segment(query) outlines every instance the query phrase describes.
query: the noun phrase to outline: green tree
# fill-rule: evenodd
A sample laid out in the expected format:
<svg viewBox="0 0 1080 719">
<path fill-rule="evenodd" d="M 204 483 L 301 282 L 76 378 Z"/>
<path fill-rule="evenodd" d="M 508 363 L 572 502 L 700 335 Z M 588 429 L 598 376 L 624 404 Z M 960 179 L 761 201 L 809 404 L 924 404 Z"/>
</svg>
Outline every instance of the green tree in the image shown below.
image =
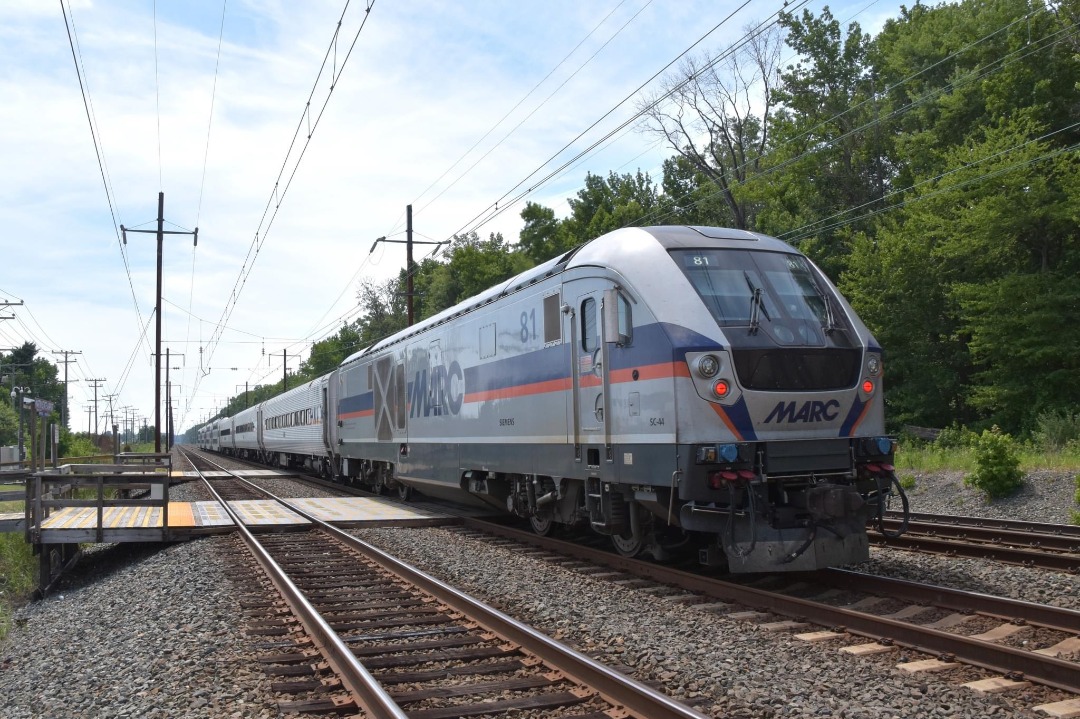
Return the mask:
<svg viewBox="0 0 1080 719">
<path fill-rule="evenodd" d="M 573 245 L 568 245 L 568 237 L 566 232 L 561 230 L 561 221 L 556 218 L 553 210 L 529 201 L 520 215 L 525 223 L 519 234 L 519 239 L 515 249 L 526 257 L 534 264 L 540 264 L 571 249 Z"/>
<path fill-rule="evenodd" d="M 675 224 L 709 226 L 732 226 L 733 222 L 726 201 L 717 190 L 716 185 L 704 174 L 699 171 L 684 157 L 677 155 L 663 162 L 663 177 L 657 202 L 658 210 L 654 212 L 655 220 L 651 219 L 648 224 Z"/>
<path fill-rule="evenodd" d="M 770 121 L 771 142 L 760 174 L 747 190 L 762 207 L 757 217 L 757 229 L 797 243 L 829 274 L 836 277 L 843 269 L 855 233 L 874 230 L 871 222 L 856 220 L 867 212 L 851 213 L 852 208 L 880 209 L 891 177 L 887 153 L 889 129 L 881 124 L 874 98 L 879 82 L 867 61 L 870 39 L 855 22 L 844 33 L 827 7 L 817 17 L 805 10 L 801 16 L 782 14 L 781 21 L 787 31 L 786 43 L 799 55 L 797 61 L 780 72 L 780 83 L 774 94 L 778 106 Z"/>
<path fill-rule="evenodd" d="M 17 386 L 30 388 L 27 396 L 52 402 L 54 406 L 54 411 L 47 421 L 59 421 L 61 404 L 64 396 L 64 384 L 59 380 L 57 367 L 46 359 L 38 356 L 39 351 L 35 343 L 27 342 L 6 356 L 0 355 L 0 374 L 5 377 L 3 385 L 6 389 L 0 390 L 3 394 L 0 399 L 9 401 L 11 388 Z"/>
<path fill-rule="evenodd" d="M 769 120 L 774 101 L 773 95 L 782 44 L 779 28 L 770 25 L 763 29 L 747 28 L 747 41 L 714 54 L 687 58 L 675 72 L 664 77 L 658 90 L 638 103 L 643 116 L 642 131 L 662 140 L 711 185 L 711 192 L 723 201 L 725 225 L 750 230 L 755 224 L 756 205 L 741 188 L 761 170 L 761 160 L 769 139 Z M 675 204 L 685 206 L 686 193 L 672 197 Z"/>
<path fill-rule="evenodd" d="M 891 173 L 881 208 L 894 208 L 878 225 L 868 221 L 853 238 L 841 286 L 888 352 L 886 389 L 892 417 L 903 422 L 943 427 L 954 421 L 998 424 L 1012 433 L 1033 427 L 1038 413 L 1071 407 L 1079 401 L 1075 379 L 1078 337 L 1068 318 L 1077 315 L 1078 236 L 1075 108 L 1080 106 L 1080 71 L 1070 23 L 1040 3 L 1023 0 L 966 0 L 960 3 L 906 8 L 870 44 L 866 57 L 880 92 L 877 111 L 889 136 L 883 147 Z"/>
<path fill-rule="evenodd" d="M 18 425 L 18 417 L 15 411 L 7 401 L 7 397 L 0 394 L 0 446 L 12 446 L 17 443 Z"/>
<path fill-rule="evenodd" d="M 450 248 L 439 262 L 432 261 L 426 265 L 415 283 L 422 294 L 422 318 L 430 317 L 528 269 L 535 263 L 525 252 L 511 252 L 511 247 L 500 233 L 493 233 L 486 239 L 481 239 L 474 232 L 455 237 Z"/>
<path fill-rule="evenodd" d="M 568 199 L 572 214 L 561 225 L 568 233 L 570 246 L 575 246 L 617 229 L 635 224 L 658 209 L 658 189 L 650 176 L 639 171 L 620 175 L 611 171 L 607 178 L 587 173 L 583 187 L 574 197 Z"/>
<path fill-rule="evenodd" d="M 935 254 L 946 229 L 932 213 L 886 222 L 875 238 L 862 233 L 855 238 L 847 269 L 841 277 L 840 287 L 885 350 L 885 371 L 884 380 L 887 416 L 892 423 L 939 427 L 972 420 L 974 416 L 963 402 L 963 390 L 969 365 L 966 344 L 957 339 L 958 309 L 948 291 L 950 270 Z"/>
<path fill-rule="evenodd" d="M 363 347 L 359 331 L 354 325 L 344 324 L 336 334 L 324 340 L 314 343 L 307 359 L 302 362 L 300 368 L 300 374 L 307 378 L 314 378 L 327 374 L 335 368 L 347 357 Z"/>
<path fill-rule="evenodd" d="M 403 285 L 399 276 L 380 283 L 369 280 L 363 281 L 357 294 L 358 303 L 363 309 L 363 314 L 355 323 L 359 340 L 362 345 L 369 345 L 402 329 L 407 326 L 407 310 L 404 297 L 402 293 Z"/>
</svg>

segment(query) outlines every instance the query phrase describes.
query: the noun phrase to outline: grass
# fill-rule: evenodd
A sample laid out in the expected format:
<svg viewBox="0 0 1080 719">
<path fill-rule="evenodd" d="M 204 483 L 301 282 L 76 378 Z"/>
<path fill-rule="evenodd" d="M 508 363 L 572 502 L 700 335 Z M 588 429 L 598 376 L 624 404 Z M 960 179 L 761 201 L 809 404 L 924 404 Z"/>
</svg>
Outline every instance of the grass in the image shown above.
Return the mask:
<svg viewBox="0 0 1080 719">
<path fill-rule="evenodd" d="M 976 467 L 975 450 L 971 448 L 944 448 L 931 444 L 900 443 L 895 456 L 895 464 L 898 470 L 905 470 L 921 472 L 954 471 L 973 472 Z M 1042 469 L 1061 470 L 1080 470 L 1080 448 L 1074 444 L 1064 450 L 1049 452 L 1031 445 L 1021 445 L 1019 449 L 1020 469 L 1026 472 Z"/>
<path fill-rule="evenodd" d="M 37 561 L 32 552 L 32 547 L 25 542 L 23 533 L 0 533 L 0 640 L 4 639 L 10 630 L 13 610 L 25 602 L 36 583 Z M 19 500 L 0 502 L 0 513 L 23 512 L 24 502 Z M 25 487 L 21 484 L 0 484 L 0 492 L 22 491 Z"/>
<path fill-rule="evenodd" d="M 0 513 L 10 513 L 23 511 L 24 503 L 22 500 L 13 500 L 11 501 L 0 501 Z M 25 487 L 21 484 L 0 484 L 0 493 L 15 491 L 23 491 Z"/>
<path fill-rule="evenodd" d="M 37 577 L 37 559 L 33 555 L 31 545 L 24 541 L 24 534 L 20 533 L 0 533 L 0 640 L 4 639 L 10 630 L 14 608 L 26 602 L 35 585 Z"/>
</svg>

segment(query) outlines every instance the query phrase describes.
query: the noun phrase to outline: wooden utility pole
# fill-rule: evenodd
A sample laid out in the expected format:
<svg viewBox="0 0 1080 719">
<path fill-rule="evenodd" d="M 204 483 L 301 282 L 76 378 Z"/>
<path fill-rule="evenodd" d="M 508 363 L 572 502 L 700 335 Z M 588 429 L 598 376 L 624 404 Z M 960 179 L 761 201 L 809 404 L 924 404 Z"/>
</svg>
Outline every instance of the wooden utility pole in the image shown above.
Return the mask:
<svg viewBox="0 0 1080 719">
<path fill-rule="evenodd" d="M 407 321 L 409 326 L 413 325 L 415 320 L 414 305 L 414 285 L 413 248 L 414 244 L 435 245 L 438 253 L 438 246 L 449 244 L 449 240 L 437 242 L 433 241 L 413 241 L 412 204 L 406 207 L 406 240 L 391 240 L 381 236 L 375 240 L 369 253 L 373 251 L 379 242 L 406 244 L 407 248 L 406 269 Z"/>
<path fill-rule="evenodd" d="M 98 431 L 98 388 L 107 380 L 103 378 L 101 379 L 87 379 L 86 381 L 92 384 L 94 391 L 94 401 L 93 412 L 94 428 L 92 437 L 97 435 Z"/>
<path fill-rule="evenodd" d="M 408 326 L 414 325 L 414 307 L 413 254 L 413 238 L 412 205 L 407 205 L 407 224 L 406 235 L 407 257 L 406 266 L 407 288 L 407 318 Z"/>
<path fill-rule="evenodd" d="M 68 428 L 67 420 L 68 410 L 68 365 L 77 360 L 68 359 L 70 355 L 77 355 L 83 353 L 80 351 L 75 351 L 62 350 L 58 351 L 52 351 L 53 354 L 63 354 L 65 359 L 56 361 L 64 365 L 64 379 L 65 389 L 63 401 L 61 408 L 61 424 L 64 429 Z"/>
<path fill-rule="evenodd" d="M 164 193 L 159 191 L 157 226 L 156 234 L 157 238 L 157 285 L 155 315 L 156 329 L 155 352 L 155 453 L 161 453 L 161 364 L 160 360 L 161 338 L 161 318 L 163 243 L 164 235 L 194 235 L 194 246 L 197 246 L 198 227 L 191 231 L 167 231 L 163 230 L 164 220 L 163 216 L 164 200 Z M 130 232 L 153 234 L 151 230 L 128 230 L 121 224 L 124 244 L 126 244 L 126 232 Z"/>
</svg>

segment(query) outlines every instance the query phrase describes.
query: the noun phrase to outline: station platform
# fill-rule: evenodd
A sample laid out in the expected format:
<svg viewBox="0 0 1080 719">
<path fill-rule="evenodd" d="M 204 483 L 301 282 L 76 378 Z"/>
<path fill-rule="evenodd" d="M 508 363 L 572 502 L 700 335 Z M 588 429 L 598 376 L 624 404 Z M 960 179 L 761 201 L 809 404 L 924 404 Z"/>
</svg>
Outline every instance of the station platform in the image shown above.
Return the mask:
<svg viewBox="0 0 1080 719">
<path fill-rule="evenodd" d="M 107 542 L 181 540 L 204 534 L 228 532 L 233 528 L 233 521 L 216 500 L 190 502 L 168 502 L 167 513 L 160 507 L 111 507 L 103 509 L 100 531 L 98 525 L 98 510 L 93 507 L 66 507 L 55 511 L 40 524 L 41 543 Z M 437 526 L 455 523 L 459 519 L 453 515 L 377 497 L 346 497 L 342 498 L 301 498 L 288 500 L 303 511 L 337 526 L 354 527 L 404 526 Z M 277 530 L 302 527 L 311 523 L 286 507 L 271 500 L 238 500 L 226 502 L 244 524 L 255 531 Z"/>
<path fill-rule="evenodd" d="M 21 532 L 25 530 L 26 525 L 24 512 L 18 512 L 0 513 L 0 533 L 9 532 Z"/>
</svg>

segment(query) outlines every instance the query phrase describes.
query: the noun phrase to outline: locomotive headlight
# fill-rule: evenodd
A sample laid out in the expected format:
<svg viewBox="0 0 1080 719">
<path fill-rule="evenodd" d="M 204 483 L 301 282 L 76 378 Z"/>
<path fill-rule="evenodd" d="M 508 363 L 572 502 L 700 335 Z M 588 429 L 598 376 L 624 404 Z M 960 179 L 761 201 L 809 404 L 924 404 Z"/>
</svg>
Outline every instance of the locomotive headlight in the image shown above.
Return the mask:
<svg viewBox="0 0 1080 719">
<path fill-rule="evenodd" d="M 875 354 L 868 355 L 866 366 L 867 370 L 870 375 L 874 376 L 878 375 L 881 369 L 881 361 L 879 355 Z"/>
<path fill-rule="evenodd" d="M 703 378 L 712 378 L 719 372 L 720 366 L 720 360 L 714 355 L 709 354 L 699 358 L 697 362 L 697 369 Z"/>
<path fill-rule="evenodd" d="M 724 379 L 718 379 L 713 383 L 712 390 L 716 397 L 722 399 L 728 395 L 730 391 L 730 385 L 728 381 Z"/>
</svg>

